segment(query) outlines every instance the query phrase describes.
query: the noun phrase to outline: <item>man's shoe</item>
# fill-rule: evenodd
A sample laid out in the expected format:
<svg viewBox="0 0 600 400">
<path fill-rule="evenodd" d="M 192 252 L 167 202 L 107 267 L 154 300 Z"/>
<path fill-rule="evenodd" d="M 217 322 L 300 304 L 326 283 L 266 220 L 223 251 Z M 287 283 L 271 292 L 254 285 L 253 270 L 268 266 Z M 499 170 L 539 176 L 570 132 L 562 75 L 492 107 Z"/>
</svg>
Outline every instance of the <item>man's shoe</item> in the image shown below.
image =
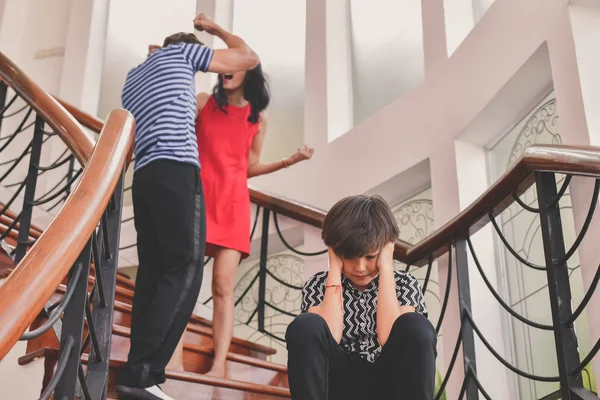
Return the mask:
<svg viewBox="0 0 600 400">
<path fill-rule="evenodd" d="M 117 385 L 116 390 L 120 400 L 174 400 L 174 399 L 165 394 L 160 387 L 156 385 L 146 388 L 140 388 L 130 387 L 122 385 Z"/>
</svg>

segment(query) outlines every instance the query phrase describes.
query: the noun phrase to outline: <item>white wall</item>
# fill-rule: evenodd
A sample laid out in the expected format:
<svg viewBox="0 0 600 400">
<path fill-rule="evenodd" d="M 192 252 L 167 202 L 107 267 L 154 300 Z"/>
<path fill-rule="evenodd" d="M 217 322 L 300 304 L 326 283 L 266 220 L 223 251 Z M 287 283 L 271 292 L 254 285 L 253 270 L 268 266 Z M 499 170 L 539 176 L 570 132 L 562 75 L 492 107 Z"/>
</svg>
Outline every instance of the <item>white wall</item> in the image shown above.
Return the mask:
<svg viewBox="0 0 600 400">
<path fill-rule="evenodd" d="M 6 1 L 7 0 L 0 0 L 0 25 L 3 17 L 3 15 L 4 9 Z"/>
<path fill-rule="evenodd" d="M 447 44 L 447 52 L 450 56 L 454 52 L 471 31 L 474 25 L 474 17 L 473 0 L 444 0 L 445 20 Z"/>
<path fill-rule="evenodd" d="M 27 344 L 24 342 L 17 342 L 7 355 L 0 362 L 0 383 L 2 386 L 0 393 L 3 399 L 35 399 L 39 398 L 42 388 L 42 382 L 44 374 L 44 359 L 38 359 L 25 366 L 18 366 L 18 359 L 26 354 L 26 348 Z"/>
<path fill-rule="evenodd" d="M 0 50 L 4 53 L 41 87 L 54 95 L 58 95 L 65 83 L 63 79 L 64 60 L 69 30 L 69 21 L 72 13 L 71 0 L 58 0 L 50 2 L 39 0 L 5 0 L 3 4 L 4 10 L 0 24 Z M 65 148 L 60 137 L 54 136 L 43 144 L 40 166 L 46 166 L 57 160 Z M 5 161 L 13 159 L 21 154 L 32 138 L 33 127 L 18 136 L 2 153 L 1 158 Z M 48 172 L 38 180 L 36 192 L 39 197 L 55 186 L 66 173 L 68 165 L 58 170 Z M 25 157 L 2 184 L 8 185 L 22 180 L 28 173 L 29 158 Z M 25 116 L 25 111 L 3 120 L 2 135 L 12 134 Z M 11 109 L 10 114 L 26 104 L 20 100 Z M 27 125 L 35 120 L 35 113 L 29 117 Z M 3 172 L 12 165 L 1 166 Z M 13 92 L 9 92 L 9 100 Z"/>
<path fill-rule="evenodd" d="M 352 42 L 354 105 L 354 121 L 357 125 L 379 110 L 405 94 L 422 82 L 424 74 L 423 35 L 420 2 L 412 1 L 382 0 L 350 0 Z"/>
<path fill-rule="evenodd" d="M 491 7 L 495 0 L 473 0 L 473 5 L 476 21 L 480 20 L 490 7 Z"/>
<path fill-rule="evenodd" d="M 306 0 L 281 1 L 277 0 L 253 0 L 234 2 L 233 21 L 233 32 L 243 38 L 259 55 L 264 70 L 268 76 L 271 87 L 272 101 L 268 109 L 269 115 L 267 132 L 261 156 L 264 161 L 274 161 L 290 155 L 303 144 L 304 95 L 305 31 Z"/>
<path fill-rule="evenodd" d="M 4 0 L 4 10 L 0 27 L 0 50 L 12 59 L 43 88 L 52 93 L 56 94 L 60 86 L 64 54 L 66 41 L 71 0 L 56 0 L 52 1 L 40 0 Z"/>
<path fill-rule="evenodd" d="M 326 1 L 326 38 L 325 42 L 326 48 L 326 63 L 328 126 L 327 125 L 328 141 L 334 140 L 348 131 L 354 126 L 354 107 L 352 50 L 351 31 L 351 19 L 350 0 Z"/>
<path fill-rule="evenodd" d="M 72 3 L 65 48 L 65 52 L 60 91 L 57 93 L 60 98 L 72 104 L 93 115 L 97 114 L 102 82 L 102 73 L 106 43 L 109 7 L 111 0 L 77 0 Z"/>
</svg>

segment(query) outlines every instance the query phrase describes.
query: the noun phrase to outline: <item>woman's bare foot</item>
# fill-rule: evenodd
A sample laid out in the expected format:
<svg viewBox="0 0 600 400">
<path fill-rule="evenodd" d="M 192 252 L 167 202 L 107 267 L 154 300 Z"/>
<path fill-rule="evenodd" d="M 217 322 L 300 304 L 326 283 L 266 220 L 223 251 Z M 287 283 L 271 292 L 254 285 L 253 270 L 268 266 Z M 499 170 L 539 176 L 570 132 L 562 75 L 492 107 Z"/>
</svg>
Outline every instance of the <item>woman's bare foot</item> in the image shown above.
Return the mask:
<svg viewBox="0 0 600 400">
<path fill-rule="evenodd" d="M 226 376 L 226 372 L 224 364 L 223 366 L 213 365 L 211 369 L 205 375 L 220 378 L 225 378 Z"/>
<path fill-rule="evenodd" d="M 166 365 L 166 369 L 174 371 L 179 371 L 183 372 L 184 370 L 182 357 L 172 357 L 167 366 Z"/>
</svg>

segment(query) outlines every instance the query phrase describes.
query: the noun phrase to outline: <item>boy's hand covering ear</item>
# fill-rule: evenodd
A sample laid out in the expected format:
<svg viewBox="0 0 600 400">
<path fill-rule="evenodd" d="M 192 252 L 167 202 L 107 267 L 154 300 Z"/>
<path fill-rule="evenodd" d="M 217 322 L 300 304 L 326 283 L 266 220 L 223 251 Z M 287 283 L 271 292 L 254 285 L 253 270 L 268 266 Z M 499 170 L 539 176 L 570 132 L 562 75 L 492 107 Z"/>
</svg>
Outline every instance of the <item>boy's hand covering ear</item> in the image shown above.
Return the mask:
<svg viewBox="0 0 600 400">
<path fill-rule="evenodd" d="M 394 258 L 393 260 L 395 242 L 389 242 L 382 248 L 378 256 L 377 263 L 377 267 L 380 271 L 385 270 L 394 270 Z"/>
<path fill-rule="evenodd" d="M 328 247 L 329 263 L 329 270 L 339 271 L 341 274 L 341 272 L 343 268 L 343 262 L 341 258 L 337 255 L 331 247 Z"/>
</svg>

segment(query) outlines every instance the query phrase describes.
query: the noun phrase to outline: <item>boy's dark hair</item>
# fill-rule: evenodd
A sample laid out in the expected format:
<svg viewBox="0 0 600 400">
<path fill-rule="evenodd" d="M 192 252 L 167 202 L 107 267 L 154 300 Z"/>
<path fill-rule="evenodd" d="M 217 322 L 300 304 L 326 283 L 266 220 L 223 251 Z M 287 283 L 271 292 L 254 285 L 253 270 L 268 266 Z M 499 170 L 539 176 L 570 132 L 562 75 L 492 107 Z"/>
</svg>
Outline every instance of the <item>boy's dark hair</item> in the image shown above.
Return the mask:
<svg viewBox="0 0 600 400">
<path fill-rule="evenodd" d="M 167 46 L 179 43 L 183 43 L 196 44 L 205 45 L 192 33 L 183 32 L 179 32 L 166 37 L 163 43 L 163 47 L 167 47 Z"/>
<path fill-rule="evenodd" d="M 331 248 L 338 256 L 349 259 L 361 257 L 366 254 L 378 251 L 387 243 L 396 239 L 399 234 L 398 225 L 388 204 L 379 196 L 358 195 L 345 198 L 336 203 L 326 215 L 322 232 L 322 237 L 326 245 Z"/>
</svg>

